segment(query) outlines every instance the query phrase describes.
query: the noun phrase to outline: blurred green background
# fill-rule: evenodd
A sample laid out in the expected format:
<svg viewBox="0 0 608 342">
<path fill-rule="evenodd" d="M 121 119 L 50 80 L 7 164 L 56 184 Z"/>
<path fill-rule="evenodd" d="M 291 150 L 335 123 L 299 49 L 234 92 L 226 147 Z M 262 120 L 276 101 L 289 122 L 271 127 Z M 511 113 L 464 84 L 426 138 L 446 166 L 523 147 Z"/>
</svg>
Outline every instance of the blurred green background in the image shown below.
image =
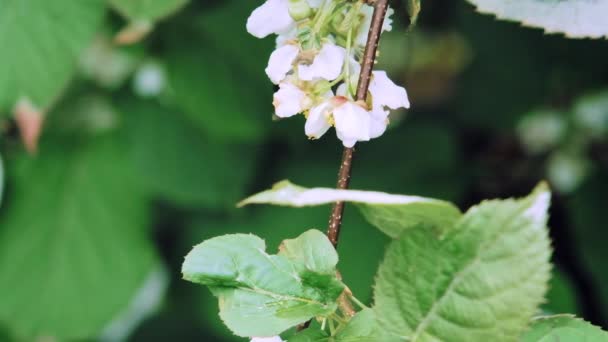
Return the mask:
<svg viewBox="0 0 608 342">
<path fill-rule="evenodd" d="M 5 169 L 4 192 L 0 215 L 0 341 L 168 341 L 236 341 L 217 318 L 217 302 L 205 288 L 180 280 L 180 265 L 190 248 L 206 238 L 227 233 L 250 232 L 265 238 L 271 252 L 282 241 L 310 228 L 325 229 L 330 208 L 294 209 L 260 207 L 235 209 L 235 202 L 284 178 L 305 186 L 334 187 L 342 147 L 332 132 L 319 141 L 308 141 L 303 133 L 304 119 L 272 120 L 272 85 L 263 72 L 274 43 L 271 38 L 260 41 L 245 32 L 246 17 L 261 1 L 168 1 L 158 8 L 128 7 L 129 1 L 111 0 L 112 9 L 100 0 L 46 2 L 33 0 L 16 4 L 0 1 L 0 41 L 5 42 L 0 58 L 0 100 L 1 153 Z M 417 26 L 408 32 L 405 5 L 395 0 L 394 30 L 383 37 L 378 67 L 408 89 L 413 109 L 393 114 L 390 130 L 380 139 L 357 145 L 352 188 L 427 196 L 451 200 L 464 209 L 486 198 L 517 196 L 528 193 L 537 182 L 548 178 L 555 192 L 550 225 L 554 249 L 555 274 L 544 310 L 553 313 L 571 312 L 608 329 L 608 229 L 608 48 L 606 40 L 570 40 L 478 14 L 464 1 L 426 0 Z M 373 278 L 387 242 L 385 237 L 365 223 L 357 211 L 347 207 L 340 250 L 342 276 L 358 298 L 370 301 Z M 22 137 L 36 128 L 36 110 L 14 106 L 24 97 L 46 114 L 37 152 L 27 152 Z"/>
</svg>

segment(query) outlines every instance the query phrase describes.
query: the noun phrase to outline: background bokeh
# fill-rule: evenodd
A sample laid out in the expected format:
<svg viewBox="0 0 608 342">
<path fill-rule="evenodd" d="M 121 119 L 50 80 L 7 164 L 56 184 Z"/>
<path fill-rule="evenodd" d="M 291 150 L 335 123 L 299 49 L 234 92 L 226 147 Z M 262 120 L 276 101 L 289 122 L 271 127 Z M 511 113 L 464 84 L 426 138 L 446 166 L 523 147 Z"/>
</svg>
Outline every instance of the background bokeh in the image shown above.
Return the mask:
<svg viewBox="0 0 608 342">
<path fill-rule="evenodd" d="M 191 1 L 173 15 L 160 20 L 146 36 L 130 44 L 117 44 L 114 38 L 128 23 L 117 11 L 107 11 L 88 47 L 78 55 L 76 69 L 59 96 L 49 106 L 37 153 L 26 152 L 20 134 L 28 125 L 15 121 L 0 95 L 1 149 L 5 170 L 5 191 L 0 214 L 0 341 L 122 340 L 137 341 L 243 341 L 232 337 L 217 317 L 217 302 L 205 288 L 181 280 L 180 263 L 192 246 L 211 236 L 237 232 L 254 233 L 266 239 L 269 250 L 275 250 L 282 239 L 292 237 L 309 228 L 325 229 L 330 208 L 295 209 L 260 207 L 237 209 L 235 203 L 249 194 L 269 187 L 278 180 L 289 179 L 298 185 L 334 187 L 342 144 L 330 133 L 317 142 L 305 139 L 302 117 L 273 121 L 271 100 L 273 88 L 263 71 L 274 44 L 273 39 L 258 40 L 245 33 L 245 18 L 262 1 Z M 378 65 L 408 89 L 413 109 L 393 114 L 390 130 L 380 139 L 357 145 L 352 188 L 435 197 L 453 201 L 464 209 L 484 199 L 525 195 L 542 179 L 549 180 L 555 193 L 550 223 L 554 249 L 554 277 L 544 310 L 553 313 L 571 312 L 608 329 L 608 229 L 608 43 L 604 40 L 570 40 L 475 13 L 465 1 L 426 0 L 417 26 L 408 32 L 405 5 L 395 0 L 394 30 L 383 37 Z M 357 211 L 347 207 L 339 251 L 344 279 L 358 297 L 370 302 L 374 275 L 388 240 L 363 220 Z"/>
</svg>

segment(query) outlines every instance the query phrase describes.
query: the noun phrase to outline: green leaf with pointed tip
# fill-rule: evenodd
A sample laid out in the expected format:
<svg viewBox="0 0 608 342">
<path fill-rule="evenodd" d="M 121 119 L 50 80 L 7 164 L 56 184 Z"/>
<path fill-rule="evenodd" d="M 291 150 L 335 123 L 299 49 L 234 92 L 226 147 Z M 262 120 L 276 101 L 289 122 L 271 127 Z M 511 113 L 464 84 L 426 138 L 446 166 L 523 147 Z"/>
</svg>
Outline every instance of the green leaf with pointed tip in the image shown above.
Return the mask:
<svg viewBox="0 0 608 342">
<path fill-rule="evenodd" d="M 155 21 L 161 19 L 174 13 L 187 4 L 189 0 L 109 0 L 110 4 L 122 15 L 132 20 L 138 20 Z"/>
<path fill-rule="evenodd" d="M 340 190 L 325 188 L 317 188 L 309 189 L 295 185 L 286 180 L 278 183 L 271 189 L 252 196 L 240 202 L 239 207 L 251 204 L 271 204 L 296 207 L 314 206 L 333 203 L 338 201 L 356 202 L 362 213 L 369 222 L 391 237 L 396 238 L 404 231 L 420 225 L 434 229 L 434 233 L 441 233 L 452 227 L 461 216 L 459 209 L 452 204 L 444 201 L 414 196 L 396 195 L 378 192 L 349 190 Z"/>
<path fill-rule="evenodd" d="M 124 310 L 158 261 L 147 230 L 147 200 L 142 190 L 137 186 L 120 137 L 113 134 L 85 140 L 69 139 L 44 139 L 37 157 L 23 155 L 11 160 L 8 176 L 14 191 L 2 210 L 0 221 L 0 293 L 5 294 L 0 301 L 0 320 L 16 333 L 22 335 L 29 341 L 41 336 L 52 336 L 58 340 L 84 340 L 96 336 L 116 315 Z"/>
<path fill-rule="evenodd" d="M 323 234 L 308 231 L 298 238 L 287 243 L 289 252 L 284 252 L 279 255 L 268 255 L 265 251 L 265 242 L 256 236 L 240 234 L 223 236 L 210 239 L 196 246 L 186 257 L 182 270 L 184 279 L 197 283 L 209 286 L 212 292 L 219 300 L 221 318 L 237 336 L 273 336 L 317 316 L 329 315 L 336 310 L 336 300 L 344 289 L 344 285 L 336 278 L 335 271 L 337 260 L 337 254 L 327 239 Z M 293 251 L 300 246 L 305 247 L 310 251 L 315 251 L 328 256 L 330 261 L 326 263 L 319 263 L 313 258 L 303 257 L 305 251 Z M 311 249 L 310 244 L 317 245 Z"/>
<path fill-rule="evenodd" d="M 529 197 L 519 200 L 501 200 L 487 201 L 469 210 L 459 221 L 455 227 L 439 238 L 422 228 L 414 228 L 392 243 L 378 272 L 375 290 L 375 309 L 380 324 L 388 332 L 413 341 L 495 341 L 498 336 L 503 341 L 515 341 L 520 337 L 545 295 L 551 267 L 549 262 L 551 251 L 546 225 L 550 198 L 546 185 L 542 184 Z"/>
<path fill-rule="evenodd" d="M 410 27 L 414 25 L 417 21 L 421 8 L 420 0 L 404 0 L 408 16 L 410 23 Z"/>
<path fill-rule="evenodd" d="M 544 29 L 546 33 L 562 33 L 571 38 L 597 38 L 608 37 L 608 22 L 605 17 L 608 12 L 608 0 L 583 1 L 577 0 L 520 0 L 516 1 L 500 0 L 468 0 L 482 13 L 494 14 L 499 19 L 520 22 L 522 25 Z"/>
<path fill-rule="evenodd" d="M 21 97 L 27 98 L 39 108 L 46 108 L 55 100 L 67 84 L 75 69 L 77 57 L 90 41 L 99 25 L 105 12 L 103 0 L 52 0 L 24 0 L 18 1 L 0 0 L 0 41 L 5 48 L 0 55 L 0 112 L 4 113 L 12 108 Z"/>
<path fill-rule="evenodd" d="M 534 319 L 530 328 L 523 336 L 521 341 L 526 342 L 543 342 L 566 341 L 603 342 L 608 342 L 608 332 L 603 331 L 602 329 L 582 320 L 570 315 L 554 315 L 556 316 L 541 317 Z"/>
</svg>

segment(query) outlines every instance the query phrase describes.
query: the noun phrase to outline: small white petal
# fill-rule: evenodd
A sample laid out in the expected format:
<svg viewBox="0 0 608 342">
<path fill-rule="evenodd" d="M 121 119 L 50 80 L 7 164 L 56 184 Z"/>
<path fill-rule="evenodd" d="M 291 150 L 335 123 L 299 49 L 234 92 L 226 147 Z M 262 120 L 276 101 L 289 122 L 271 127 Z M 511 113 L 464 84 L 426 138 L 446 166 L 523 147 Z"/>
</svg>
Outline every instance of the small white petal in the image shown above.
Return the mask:
<svg viewBox="0 0 608 342">
<path fill-rule="evenodd" d="M 386 111 L 381 108 L 376 108 L 370 112 L 370 130 L 369 132 L 371 140 L 377 138 L 384 134 L 387 128 L 389 122 L 388 119 L 389 111 Z"/>
<path fill-rule="evenodd" d="M 345 57 L 347 51 L 343 48 L 330 43 L 325 43 L 311 65 L 299 65 L 298 74 L 301 80 L 310 81 L 316 78 L 321 78 L 332 81 L 339 77 L 342 71 Z"/>
<path fill-rule="evenodd" d="M 258 38 L 263 38 L 274 33 L 280 34 L 288 31 L 296 24 L 290 15 L 288 9 L 288 0 L 267 0 L 264 4 L 254 10 L 247 20 L 246 28 L 249 33 Z"/>
<path fill-rule="evenodd" d="M 285 82 L 280 83 L 280 89 L 274 94 L 273 103 L 276 115 L 282 118 L 290 117 L 302 112 L 307 108 L 304 107 L 307 99 L 307 94 L 291 83 Z"/>
<path fill-rule="evenodd" d="M 271 81 L 275 84 L 279 84 L 285 77 L 290 70 L 292 70 L 292 65 L 299 53 L 299 48 L 293 45 L 286 45 L 277 49 L 271 54 L 267 68 L 265 70 Z"/>
<path fill-rule="evenodd" d="M 384 106 L 392 109 L 405 108 L 410 108 L 410 103 L 405 88 L 398 86 L 392 82 L 384 71 L 374 71 L 369 90 L 372 96 L 373 108 Z"/>
<path fill-rule="evenodd" d="M 328 131 L 331 126 L 329 122 L 330 114 L 332 105 L 329 101 L 325 101 L 317 106 L 312 108 L 309 113 L 305 126 L 305 134 L 309 137 L 313 139 L 318 139 L 322 136 Z"/>
<path fill-rule="evenodd" d="M 275 336 L 273 337 L 252 337 L 251 342 L 284 342 L 279 336 Z"/>
<path fill-rule="evenodd" d="M 285 32 L 278 35 L 275 41 L 276 45 L 277 49 L 278 48 L 284 45 L 291 40 L 293 40 L 297 38 L 298 29 L 294 24 L 293 28 L 288 31 Z"/>
<path fill-rule="evenodd" d="M 356 141 L 366 141 L 370 140 L 370 115 L 368 111 L 350 101 L 346 101 L 345 103 L 338 106 L 334 109 L 333 114 L 336 130 L 338 137 L 343 143 L 345 147 L 352 147 Z"/>
</svg>

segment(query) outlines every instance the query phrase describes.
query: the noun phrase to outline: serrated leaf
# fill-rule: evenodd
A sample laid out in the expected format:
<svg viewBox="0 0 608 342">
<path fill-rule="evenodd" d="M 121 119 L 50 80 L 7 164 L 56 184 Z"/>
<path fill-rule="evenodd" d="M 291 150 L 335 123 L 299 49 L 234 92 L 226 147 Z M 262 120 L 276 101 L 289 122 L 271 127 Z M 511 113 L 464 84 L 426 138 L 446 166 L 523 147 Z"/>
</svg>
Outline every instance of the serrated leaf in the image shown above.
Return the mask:
<svg viewBox="0 0 608 342">
<path fill-rule="evenodd" d="M 219 300 L 221 318 L 237 336 L 274 336 L 293 326 L 304 322 L 316 316 L 328 315 L 336 311 L 336 300 L 345 287 L 335 276 L 335 263 L 330 271 L 325 264 L 318 270 L 315 263 L 306 264 L 301 262 L 300 253 L 289 253 L 285 255 L 268 255 L 265 251 L 265 241 L 253 235 L 236 234 L 213 238 L 198 245 L 187 255 L 182 270 L 184 279 L 197 283 L 209 286 L 212 292 Z M 323 234 L 308 232 L 294 241 L 311 239 L 316 240 L 316 250 L 337 261 L 336 252 Z M 291 241 L 291 248 L 302 244 Z"/>
<path fill-rule="evenodd" d="M 126 115 L 130 141 L 129 152 L 139 174 L 139 181 L 153 193 L 182 207 L 203 207 L 215 209 L 233 208 L 236 201 L 243 196 L 254 172 L 256 154 L 251 145 L 247 147 L 248 154 L 239 153 L 244 147 L 240 145 L 212 142 L 179 111 L 167 109 L 153 103 L 129 102 L 120 107 Z"/>
<path fill-rule="evenodd" d="M 125 157 L 123 144 L 114 136 L 102 136 L 92 140 L 82 141 L 50 139 L 43 140 L 42 149 L 35 158 L 24 156 L 12 161 L 9 176 L 14 191 L 2 212 L 0 223 L 0 319 L 18 334 L 33 340 L 40 336 L 51 336 L 63 340 L 87 339 L 96 336 L 111 319 L 126 307 L 156 262 L 156 256 L 146 230 L 147 202 L 141 191 L 135 184 L 130 166 Z"/>
<path fill-rule="evenodd" d="M 140 20 L 147 21 L 155 21 L 161 19 L 174 13 L 187 4 L 190 0 L 109 0 L 110 4 L 122 15 L 132 20 L 136 21 Z"/>
<path fill-rule="evenodd" d="M 608 12 L 608 0 L 585 1 L 575 0 L 521 0 L 517 1 L 499 0 L 468 0 L 482 13 L 492 14 L 501 19 L 520 22 L 522 25 L 544 29 L 546 33 L 562 33 L 571 38 L 597 38 L 608 37 L 608 22 L 605 17 Z"/>
<path fill-rule="evenodd" d="M 5 48 L 0 56 L 0 112 L 7 113 L 20 98 L 27 98 L 39 108 L 47 108 L 67 84 L 75 69 L 77 57 L 91 40 L 102 19 L 105 10 L 103 0 L 83 0 L 79 1 L 65 0 L 24 0 L 18 1 L 0 0 L 0 40 Z"/>
<path fill-rule="evenodd" d="M 545 296 L 550 275 L 550 244 L 546 226 L 550 195 L 545 185 L 541 185 L 528 197 L 521 200 L 500 200 L 488 201 L 470 209 L 459 221 L 454 228 L 439 238 L 430 233 L 428 229 L 414 228 L 392 243 L 379 270 L 375 290 L 375 308 L 380 324 L 388 332 L 410 341 L 517 341 Z"/>
<path fill-rule="evenodd" d="M 564 341 L 597 342 L 604 342 L 608 341 L 608 332 L 603 331 L 602 329 L 582 320 L 570 315 L 554 315 L 556 316 L 541 317 L 534 319 L 531 326 L 520 341 L 525 342 L 545 342 Z"/>
<path fill-rule="evenodd" d="M 240 202 L 239 206 L 254 204 L 271 204 L 285 206 L 301 207 L 328 204 L 338 201 L 344 201 L 356 203 L 367 220 L 389 236 L 395 238 L 399 237 L 403 231 L 410 229 L 419 225 L 423 225 L 434 229 L 436 233 L 442 232 L 452 227 L 453 223 L 461 216 L 459 209 L 449 202 L 415 196 L 395 195 L 385 193 L 369 191 L 343 190 L 324 188 L 317 188 L 309 189 L 295 185 L 286 180 L 277 184 L 271 189 L 252 196 Z"/>
</svg>

